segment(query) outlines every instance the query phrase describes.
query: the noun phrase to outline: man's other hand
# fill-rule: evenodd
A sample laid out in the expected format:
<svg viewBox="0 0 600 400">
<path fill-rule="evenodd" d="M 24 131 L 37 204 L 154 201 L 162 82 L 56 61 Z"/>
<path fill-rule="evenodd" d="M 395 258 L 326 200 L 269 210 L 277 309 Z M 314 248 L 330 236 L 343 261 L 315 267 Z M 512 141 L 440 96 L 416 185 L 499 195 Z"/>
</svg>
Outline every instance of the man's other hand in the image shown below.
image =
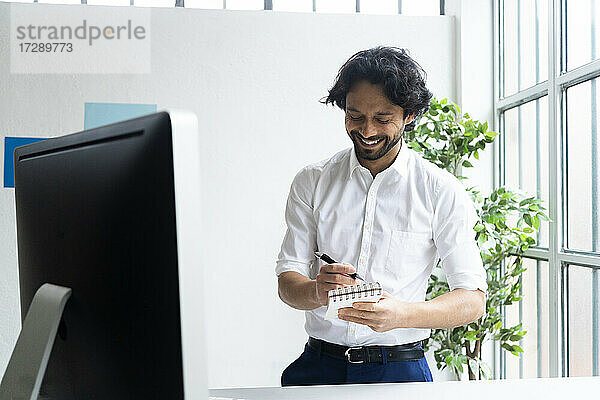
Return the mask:
<svg viewBox="0 0 600 400">
<path fill-rule="evenodd" d="M 336 289 L 357 284 L 355 280 L 347 275 L 356 272 L 355 268 L 350 264 L 345 263 L 341 264 L 326 264 L 322 266 L 316 278 L 316 291 L 317 301 L 322 305 L 328 305 L 328 294 L 329 290 Z"/>
<path fill-rule="evenodd" d="M 373 330 L 377 332 L 385 332 L 399 327 L 403 325 L 405 317 L 404 313 L 406 309 L 410 304 L 399 300 L 392 296 L 387 292 L 383 292 L 382 298 L 377 303 L 363 302 L 354 302 L 352 307 L 341 308 L 338 312 L 338 317 L 343 320 L 368 326 Z"/>
</svg>

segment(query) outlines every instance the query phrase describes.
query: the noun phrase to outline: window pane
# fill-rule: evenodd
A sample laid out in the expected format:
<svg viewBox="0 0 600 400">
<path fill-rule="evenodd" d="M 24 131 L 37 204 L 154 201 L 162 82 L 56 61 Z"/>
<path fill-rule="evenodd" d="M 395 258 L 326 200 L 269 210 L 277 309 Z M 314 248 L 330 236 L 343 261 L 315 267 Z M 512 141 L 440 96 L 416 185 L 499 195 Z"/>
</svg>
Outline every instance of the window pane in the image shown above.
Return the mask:
<svg viewBox="0 0 600 400">
<path fill-rule="evenodd" d="M 398 0 L 360 0 L 360 12 L 368 14 L 398 14 Z"/>
<path fill-rule="evenodd" d="M 186 9 L 187 8 L 191 8 L 212 9 L 223 9 L 223 0 L 185 0 L 184 4 Z"/>
<path fill-rule="evenodd" d="M 566 135 L 567 151 L 567 248 L 586 251 L 600 252 L 600 239 L 598 229 L 600 223 L 599 212 L 599 199 L 598 194 L 599 188 L 598 175 L 600 146 L 598 142 L 598 115 L 597 111 L 599 98 L 596 79 L 571 87 L 566 91 L 567 113 Z"/>
<path fill-rule="evenodd" d="M 598 58 L 600 38 L 598 23 L 600 16 L 600 5 L 597 0 L 566 0 L 567 58 L 567 69 L 570 70 L 587 63 Z"/>
<path fill-rule="evenodd" d="M 38 3 L 57 4 L 81 4 L 81 0 L 38 0 Z"/>
<path fill-rule="evenodd" d="M 502 96 L 505 97 L 523 89 L 533 86 L 538 83 L 547 80 L 547 1 L 503 1 L 503 29 L 504 33 L 503 42 L 504 88 Z"/>
<path fill-rule="evenodd" d="M 548 171 L 548 157 L 547 96 L 509 110 L 504 113 L 504 132 L 505 147 L 504 151 L 505 167 L 505 186 L 514 189 L 519 189 L 529 195 L 535 195 L 543 201 L 543 205 L 547 210 L 549 206 L 548 185 L 549 178 Z M 549 225 L 547 221 L 541 221 L 536 247 L 548 247 L 548 230 Z"/>
<path fill-rule="evenodd" d="M 175 0 L 134 0 L 134 4 L 135 6 L 146 7 L 174 7 L 175 5 Z"/>
<path fill-rule="evenodd" d="M 264 0 L 226 0 L 226 8 L 233 10 L 264 10 Z"/>
<path fill-rule="evenodd" d="M 440 0 L 403 0 L 401 14 L 404 15 L 425 16 L 428 15 L 440 15 Z"/>
<path fill-rule="evenodd" d="M 592 268 L 569 265 L 567 271 L 567 310 L 568 314 L 567 341 L 568 368 L 569 376 L 593 376 L 594 359 L 593 350 L 598 348 L 598 324 L 597 317 L 599 304 L 592 299 L 598 299 L 598 281 L 597 276 L 598 272 L 594 272 Z M 596 347 L 592 344 L 596 340 Z"/>
<path fill-rule="evenodd" d="M 130 4 L 130 0 L 87 0 L 87 4 L 90 5 L 102 5 L 121 6 L 129 6 Z"/>
<path fill-rule="evenodd" d="M 312 12 L 313 8 L 312 0 L 273 0 L 273 11 L 284 11 L 307 12 Z"/>
<path fill-rule="evenodd" d="M 316 12 L 335 13 L 356 13 L 356 0 L 316 0 Z"/>
<path fill-rule="evenodd" d="M 522 322 L 523 330 L 528 331 L 519 344 L 524 350 L 520 358 L 506 351 L 506 378 L 532 378 L 549 376 L 549 365 L 548 306 L 549 302 L 548 293 L 548 262 L 531 259 L 523 259 L 523 265 L 527 268 L 522 277 L 522 301 L 505 307 L 506 327 L 511 327 Z"/>
</svg>

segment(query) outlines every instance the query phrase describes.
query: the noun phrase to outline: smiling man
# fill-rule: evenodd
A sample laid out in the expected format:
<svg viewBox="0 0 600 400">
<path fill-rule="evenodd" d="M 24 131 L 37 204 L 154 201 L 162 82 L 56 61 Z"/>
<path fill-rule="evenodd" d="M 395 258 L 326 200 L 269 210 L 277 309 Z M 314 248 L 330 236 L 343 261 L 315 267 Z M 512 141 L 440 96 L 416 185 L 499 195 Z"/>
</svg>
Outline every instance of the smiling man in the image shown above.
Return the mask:
<svg viewBox="0 0 600 400">
<path fill-rule="evenodd" d="M 403 48 L 378 47 L 356 53 L 340 69 L 335 83 L 324 102 L 333 104 L 345 111 L 345 128 L 354 145 L 330 158 L 303 168 L 293 180 L 286 207 L 287 230 L 276 265 L 280 298 L 291 307 L 306 311 L 306 329 L 309 339 L 301 356 L 284 370 L 281 381 L 283 386 L 296 385 L 386 382 L 432 381 L 432 377 L 420 342 L 429 337 L 431 328 L 449 328 L 467 324 L 482 317 L 485 306 L 486 277 L 473 231 L 477 216 L 469 196 L 462 185 L 454 176 L 423 159 L 402 141 L 403 133 L 414 128 L 415 122 L 428 108 L 432 95 L 425 85 L 426 74 Z M 377 303 L 354 303 L 352 308 L 342 308 L 336 320 L 324 320 L 328 290 L 358 284 L 348 275 L 355 272 L 369 282 L 380 282 L 385 292 Z M 439 259 L 446 275 L 451 291 L 430 301 L 425 301 L 428 279 Z M 325 264 L 314 257 L 313 251 L 322 251 L 343 264 Z"/>
</svg>

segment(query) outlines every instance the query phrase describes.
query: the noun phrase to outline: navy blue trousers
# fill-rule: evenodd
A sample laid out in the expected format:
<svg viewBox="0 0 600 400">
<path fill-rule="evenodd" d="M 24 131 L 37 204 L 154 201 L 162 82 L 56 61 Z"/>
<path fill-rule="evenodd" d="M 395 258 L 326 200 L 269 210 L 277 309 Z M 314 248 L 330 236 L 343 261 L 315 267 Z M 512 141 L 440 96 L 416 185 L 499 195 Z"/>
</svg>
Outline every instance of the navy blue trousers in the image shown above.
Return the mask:
<svg viewBox="0 0 600 400">
<path fill-rule="evenodd" d="M 381 363 L 368 363 L 354 364 L 342 359 L 335 358 L 311 347 L 307 343 L 302 354 L 283 371 L 281 379 L 282 386 L 317 385 L 340 384 L 376 383 L 413 382 L 429 382 L 433 381 L 429 366 L 424 356 L 421 360 L 410 361 L 399 361 L 389 362 L 385 360 Z"/>
</svg>

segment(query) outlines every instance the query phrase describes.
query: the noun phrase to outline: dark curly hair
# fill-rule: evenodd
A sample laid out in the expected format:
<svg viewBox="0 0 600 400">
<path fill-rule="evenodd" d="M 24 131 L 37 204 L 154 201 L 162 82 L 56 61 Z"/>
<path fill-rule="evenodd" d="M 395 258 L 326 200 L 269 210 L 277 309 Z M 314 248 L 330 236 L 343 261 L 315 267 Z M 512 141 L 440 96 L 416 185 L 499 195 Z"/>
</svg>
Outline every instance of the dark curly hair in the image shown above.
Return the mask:
<svg viewBox="0 0 600 400">
<path fill-rule="evenodd" d="M 336 82 L 330 90 L 328 96 L 320 100 L 325 104 L 333 104 L 345 111 L 346 103 L 346 95 L 354 83 L 363 79 L 373 84 L 382 84 L 387 98 L 393 103 L 404 109 L 404 117 L 414 113 L 415 117 L 411 123 L 405 126 L 405 131 L 412 131 L 420 116 L 428 110 L 430 101 L 433 95 L 425 86 L 426 78 L 426 73 L 419 64 L 410 57 L 407 50 L 394 47 L 384 47 L 380 46 L 374 48 L 357 52 L 341 67 L 336 78 Z"/>
</svg>

